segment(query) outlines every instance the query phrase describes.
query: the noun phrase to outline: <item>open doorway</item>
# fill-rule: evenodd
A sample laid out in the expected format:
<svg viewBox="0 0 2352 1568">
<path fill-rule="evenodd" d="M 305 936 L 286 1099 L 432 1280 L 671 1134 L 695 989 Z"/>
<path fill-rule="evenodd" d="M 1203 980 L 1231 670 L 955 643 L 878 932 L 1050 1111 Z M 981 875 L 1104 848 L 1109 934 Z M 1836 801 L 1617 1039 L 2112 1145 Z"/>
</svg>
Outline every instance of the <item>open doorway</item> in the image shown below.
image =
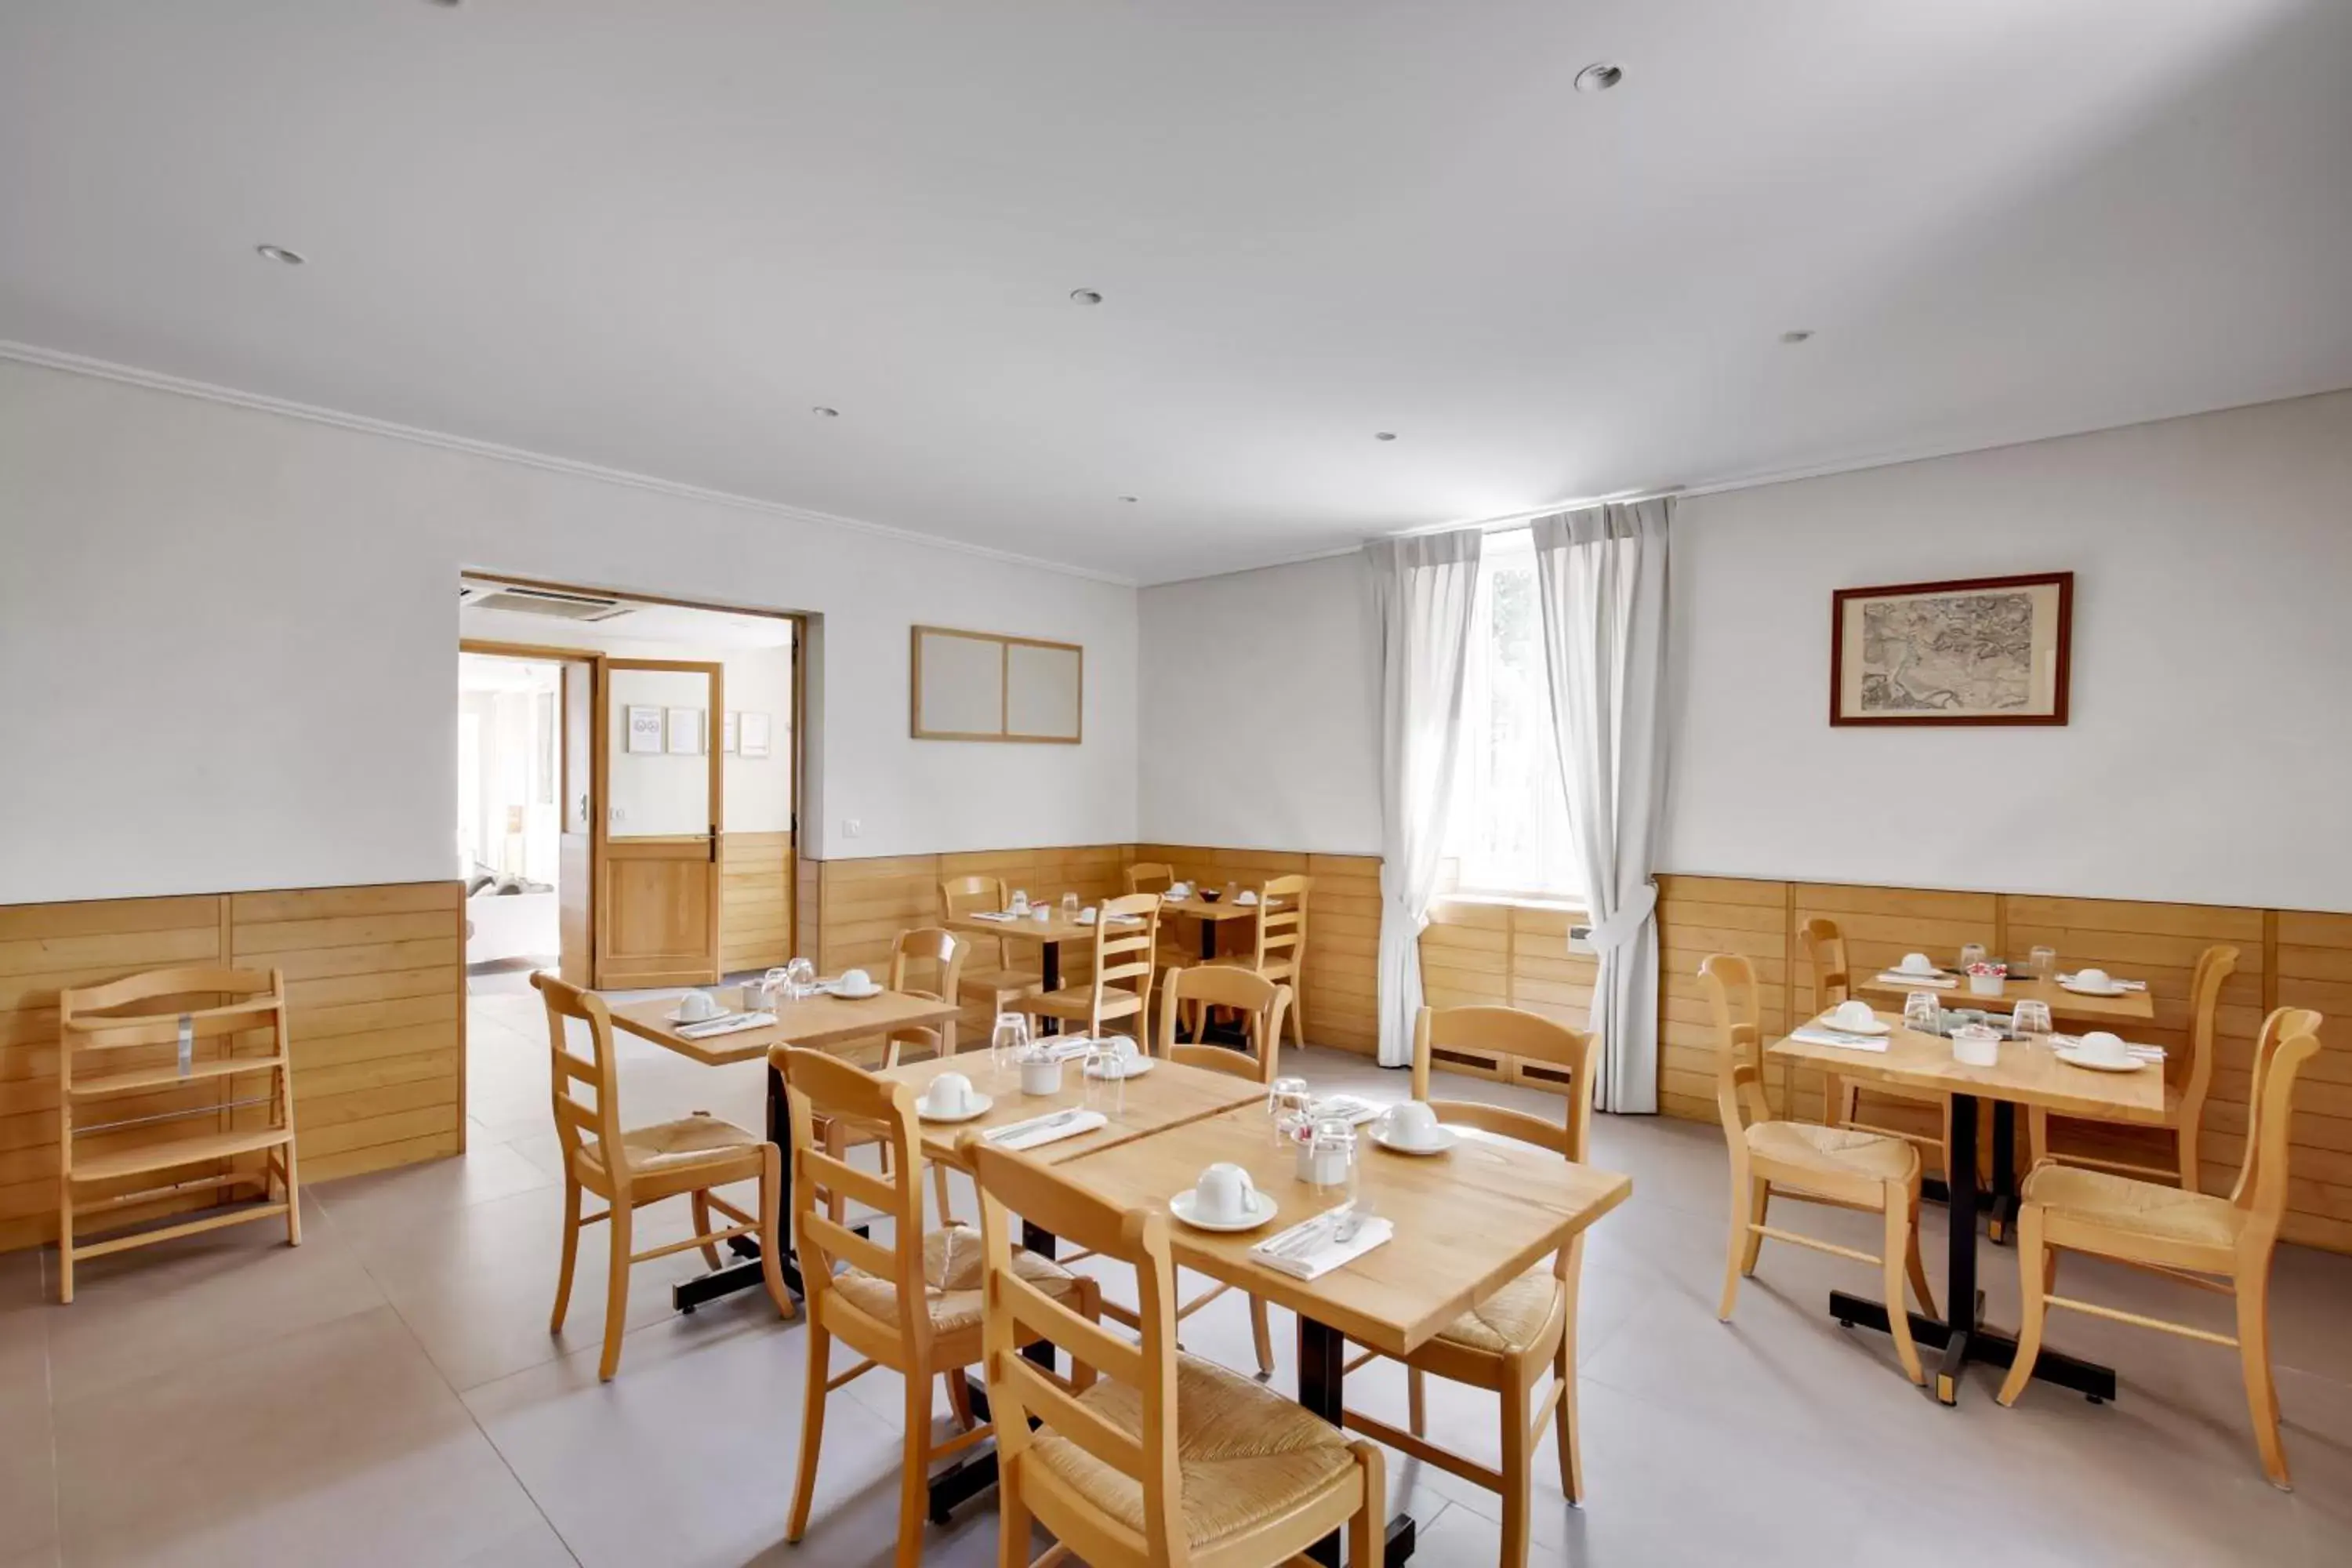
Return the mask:
<svg viewBox="0 0 2352 1568">
<path fill-rule="evenodd" d="M 469 973 L 478 994 L 526 984 L 531 968 L 552 967 L 575 983 L 604 990 L 698 984 L 783 963 L 794 950 L 795 834 L 802 747 L 799 618 L 468 575 L 460 582 L 460 850 L 470 889 Z"/>
</svg>

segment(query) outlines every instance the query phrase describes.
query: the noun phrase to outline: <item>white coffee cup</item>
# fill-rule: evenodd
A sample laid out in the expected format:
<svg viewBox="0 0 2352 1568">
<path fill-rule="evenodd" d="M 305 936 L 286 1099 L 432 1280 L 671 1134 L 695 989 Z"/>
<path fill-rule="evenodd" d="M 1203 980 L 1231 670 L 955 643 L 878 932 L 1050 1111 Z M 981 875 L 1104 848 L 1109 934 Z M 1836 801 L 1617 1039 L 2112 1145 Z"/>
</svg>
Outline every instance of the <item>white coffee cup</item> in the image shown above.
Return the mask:
<svg viewBox="0 0 2352 1568">
<path fill-rule="evenodd" d="M 957 1115 L 967 1111 L 972 1104 L 972 1086 L 968 1077 L 960 1072 L 944 1072 L 933 1079 L 925 1095 L 921 1109 L 939 1115 Z"/>
<path fill-rule="evenodd" d="M 861 968 L 851 968 L 844 971 L 837 982 L 837 989 L 844 994 L 854 996 L 868 994 L 877 987 L 868 973 Z"/>
<path fill-rule="evenodd" d="M 1166 891 L 1166 896 L 1171 899 L 1181 900 L 1191 896 L 1192 889 L 1189 883 L 1180 881 L 1172 884 Z"/>
<path fill-rule="evenodd" d="M 1009 908 L 1010 911 L 1015 913 L 1025 913 L 1028 910 L 1030 901 L 1025 889 L 1015 889 L 1012 894 Z"/>
<path fill-rule="evenodd" d="M 1865 1031 L 1875 1024 L 1875 1013 L 1868 1003 L 1858 999 L 1850 999 L 1842 1003 L 1830 1013 L 1827 1020 L 1832 1026 Z"/>
<path fill-rule="evenodd" d="M 2113 988 L 2113 983 L 2107 972 L 2097 968 L 2085 968 L 2077 971 L 2073 977 L 2074 984 L 2079 987 L 2090 990 L 2105 990 Z"/>
<path fill-rule="evenodd" d="M 1918 975 L 1932 975 L 1937 972 L 1937 967 L 1927 954 L 1920 952 L 1912 952 L 1905 955 L 1897 968 L 1898 973 Z"/>
<path fill-rule="evenodd" d="M 2127 1043 L 2120 1037 L 2109 1031 L 2092 1031 L 2081 1036 L 2074 1053 L 2089 1061 L 2106 1066 L 2120 1066 L 2131 1060 Z"/>
<path fill-rule="evenodd" d="M 1256 891 L 1245 889 L 1237 894 L 1234 901 L 1237 906 L 1255 905 L 1259 900 Z"/>
<path fill-rule="evenodd" d="M 1058 1057 L 1045 1049 L 1037 1049 L 1022 1060 L 1020 1066 L 1020 1082 L 1023 1093 L 1033 1096 L 1044 1096 L 1058 1093 L 1062 1086 L 1062 1062 Z"/>
<path fill-rule="evenodd" d="M 1436 1141 L 1438 1120 L 1433 1108 L 1425 1102 L 1412 1100 L 1395 1105 L 1385 1114 L 1384 1135 L 1388 1141 L 1403 1147 L 1416 1149 L 1428 1147 Z"/>
<path fill-rule="evenodd" d="M 1194 1186 L 1194 1210 L 1201 1218 L 1215 1223 L 1235 1221 L 1246 1218 L 1255 1208 L 1255 1189 L 1247 1170 L 1232 1163 L 1214 1163 L 1202 1171 Z"/>
<path fill-rule="evenodd" d="M 709 992 L 701 990 L 689 990 L 680 995 L 676 1011 L 682 1020 L 691 1022 L 706 1021 L 719 1016 L 723 1008 Z"/>
<path fill-rule="evenodd" d="M 1137 1057 L 1139 1050 L 1136 1041 L 1129 1037 L 1114 1035 L 1101 1037 L 1099 1042 L 1104 1048 L 1124 1064 Z"/>
</svg>

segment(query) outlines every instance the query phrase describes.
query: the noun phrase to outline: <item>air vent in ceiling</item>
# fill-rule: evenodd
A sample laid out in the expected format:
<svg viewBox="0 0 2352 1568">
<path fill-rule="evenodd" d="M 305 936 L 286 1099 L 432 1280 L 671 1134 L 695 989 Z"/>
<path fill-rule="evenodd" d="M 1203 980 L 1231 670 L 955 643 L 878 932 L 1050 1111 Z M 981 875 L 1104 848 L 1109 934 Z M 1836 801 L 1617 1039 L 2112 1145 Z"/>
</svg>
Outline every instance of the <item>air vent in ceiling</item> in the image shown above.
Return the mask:
<svg viewBox="0 0 2352 1568">
<path fill-rule="evenodd" d="M 601 622 L 631 614 L 633 607 L 617 599 L 535 588 L 504 587 L 467 599 L 469 605 L 482 609 L 506 611 L 586 622 Z"/>
</svg>

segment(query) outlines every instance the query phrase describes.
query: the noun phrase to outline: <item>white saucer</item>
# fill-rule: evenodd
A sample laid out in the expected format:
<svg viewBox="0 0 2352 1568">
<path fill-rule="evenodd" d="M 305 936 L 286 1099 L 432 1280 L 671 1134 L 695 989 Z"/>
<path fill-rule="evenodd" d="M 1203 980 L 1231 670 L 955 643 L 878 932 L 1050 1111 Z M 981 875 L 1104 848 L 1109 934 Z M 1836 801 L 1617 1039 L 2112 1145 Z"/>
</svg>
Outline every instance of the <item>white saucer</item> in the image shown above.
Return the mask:
<svg viewBox="0 0 2352 1568">
<path fill-rule="evenodd" d="M 2109 998 L 2119 998 L 2129 994 L 2130 988 L 2120 984 L 2108 988 L 2096 988 L 2085 986 L 2073 982 L 2062 982 L 2061 988 L 2070 993 L 2087 996 Z"/>
<path fill-rule="evenodd" d="M 1826 1014 L 1813 1020 L 1816 1026 L 1849 1034 L 1866 1036 L 1883 1036 L 1891 1033 L 1892 1026 L 1882 1020 L 1874 1018 L 1869 1025 L 1854 1025 L 1836 1022 L 1832 1015 Z"/>
<path fill-rule="evenodd" d="M 888 987 L 877 984 L 865 991 L 853 992 L 841 989 L 838 981 L 821 987 L 827 994 L 845 1000 L 867 1000 L 883 994 Z"/>
<path fill-rule="evenodd" d="M 1382 1131 L 1376 1129 L 1370 1135 L 1373 1142 L 1382 1148 L 1402 1154 L 1415 1156 L 1428 1156 L 1450 1151 L 1461 1139 L 1454 1130 L 1441 1125 L 1433 1130 L 1434 1139 L 1431 1143 L 1416 1145 L 1393 1141 Z"/>
<path fill-rule="evenodd" d="M 1887 975 L 1900 980 L 1931 982 L 1950 978 L 1937 970 L 1916 972 L 1906 971 L 1900 968 L 1891 968 L 1882 972 Z"/>
<path fill-rule="evenodd" d="M 974 1090 L 968 1111 L 959 1114 L 944 1114 L 933 1111 L 924 1100 L 919 1098 L 916 1102 L 919 1118 L 921 1121 L 938 1124 L 957 1124 L 973 1120 L 986 1113 L 993 1105 L 992 1096 Z"/>
<path fill-rule="evenodd" d="M 1194 1228 L 1216 1232 L 1243 1232 L 1261 1227 L 1272 1219 L 1277 1211 L 1276 1201 L 1263 1192 L 1252 1193 L 1252 1209 L 1249 1216 L 1226 1220 L 1210 1220 L 1194 1215 L 1196 1191 L 1188 1188 L 1169 1199 L 1170 1213 L 1180 1222 Z"/>
<path fill-rule="evenodd" d="M 1104 1080 L 1121 1080 L 1140 1076 L 1150 1071 L 1156 1064 L 1154 1058 L 1139 1055 L 1126 1059 L 1122 1070 L 1106 1071 L 1097 1065 L 1084 1068 L 1086 1076 Z"/>
<path fill-rule="evenodd" d="M 700 1017 L 689 1017 L 680 1010 L 675 1008 L 664 1016 L 667 1022 L 678 1025 L 691 1025 L 713 1023 L 731 1016 L 730 1010 L 723 1008 Z"/>
<path fill-rule="evenodd" d="M 2133 1057 L 2121 1063 L 2112 1063 L 2084 1057 L 2075 1052 L 2061 1048 L 2053 1052 L 2061 1061 L 2076 1068 L 2091 1070 L 2108 1072 L 2127 1072 L 2136 1071 L 2151 1064 L 2144 1058 Z"/>
</svg>

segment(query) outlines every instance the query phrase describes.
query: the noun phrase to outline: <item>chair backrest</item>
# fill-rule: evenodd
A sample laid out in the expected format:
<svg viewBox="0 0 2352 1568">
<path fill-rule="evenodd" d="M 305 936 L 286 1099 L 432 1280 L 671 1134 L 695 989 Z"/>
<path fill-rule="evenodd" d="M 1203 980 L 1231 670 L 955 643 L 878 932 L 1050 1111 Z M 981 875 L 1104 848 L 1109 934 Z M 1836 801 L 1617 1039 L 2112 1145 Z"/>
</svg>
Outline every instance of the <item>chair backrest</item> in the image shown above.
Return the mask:
<svg viewBox="0 0 2352 1568">
<path fill-rule="evenodd" d="M 1252 921 L 1255 967 L 1262 971 L 1274 964 L 1288 964 L 1294 975 L 1303 969 L 1308 900 L 1313 879 L 1304 875 L 1289 874 L 1266 879 L 1260 886 L 1255 917 Z"/>
<path fill-rule="evenodd" d="M 1003 910 L 1006 906 L 1006 892 L 1002 879 L 974 874 L 943 879 L 940 885 L 941 917 L 946 921 L 981 912 Z M 1011 966 L 1006 939 L 1000 936 L 996 941 L 995 966 L 1001 969 Z"/>
<path fill-rule="evenodd" d="M 1849 999 L 1853 986 L 1845 942 L 1836 922 L 1822 917 L 1807 920 L 1801 932 L 1811 966 L 1815 1012 L 1822 1012 Z"/>
<path fill-rule="evenodd" d="M 240 1035 L 271 1031 L 276 1055 L 284 1056 L 289 1049 L 283 972 L 191 966 L 147 971 L 93 986 L 63 988 L 58 994 L 60 1035 L 58 1055 L 61 1112 L 70 1121 L 76 1056 L 82 1050 L 107 1052 L 128 1047 L 163 1047 L 177 1044 L 184 1019 L 190 1041 L 218 1040 L 222 1050 L 236 1051 Z M 109 1057 L 105 1071 L 142 1065 L 144 1060 Z"/>
<path fill-rule="evenodd" d="M 1156 862 L 1139 862 L 1127 865 L 1124 869 L 1125 887 L 1128 893 L 1164 893 L 1176 880 L 1175 869 L 1171 864 Z"/>
<path fill-rule="evenodd" d="M 973 943 L 944 928 L 919 928 L 901 932 L 894 942 L 888 981 L 890 990 L 951 1004 L 957 1000 L 962 965 Z M 956 1053 L 956 1021 L 950 1017 L 935 1027 L 911 1026 L 893 1031 L 888 1037 L 885 1068 L 898 1066 L 901 1047 L 910 1045 L 928 1047 L 943 1056 Z"/>
<path fill-rule="evenodd" d="M 1708 998 L 1719 1045 L 1717 1089 L 1718 1113 L 1727 1135 L 1736 1147 L 1744 1142 L 1745 1126 L 1772 1119 L 1762 1086 L 1760 1005 L 1753 965 L 1745 956 L 1719 952 L 1706 958 L 1700 966 L 1700 980 Z"/>
<path fill-rule="evenodd" d="M 1431 1102 L 1440 1120 L 1471 1126 L 1555 1150 L 1574 1163 L 1585 1160 L 1594 1101 L 1592 1073 L 1597 1037 L 1525 1010 L 1496 1005 L 1470 1005 L 1441 1009 L 1423 1007 L 1417 1016 L 1411 1079 L 1413 1098 Z M 1430 1079 L 1433 1049 L 1441 1047 L 1466 1048 L 1501 1056 L 1510 1062 L 1536 1062 L 1566 1070 L 1570 1079 L 1567 1111 L 1560 1124 L 1528 1112 L 1476 1101 L 1431 1100 Z"/>
<path fill-rule="evenodd" d="M 811 1317 L 869 1357 L 898 1364 L 901 1346 L 926 1354 L 932 1329 L 924 1280 L 923 1158 L 911 1086 L 872 1074 L 824 1051 L 780 1046 L 771 1050 L 768 1064 L 783 1077 L 791 1125 L 793 1225 Z M 846 1265 L 894 1286 L 895 1321 L 872 1315 L 834 1287 L 837 1265 Z M 883 1145 L 883 1170 L 876 1173 L 827 1152 L 816 1127 L 820 1119 Z M 858 1234 L 830 1214 L 835 1196 L 864 1205 L 892 1220 L 888 1244 Z"/>
<path fill-rule="evenodd" d="M 1105 900 L 1099 907 L 1094 932 L 1092 993 L 1097 1009 L 1106 991 L 1128 981 L 1144 1006 L 1136 1025 L 1140 1044 L 1150 1001 L 1160 903 L 1158 893 L 1137 893 Z M 1134 917 L 1131 924 L 1117 921 L 1119 916 Z"/>
<path fill-rule="evenodd" d="M 983 1369 L 996 1429 L 1001 1484 L 1076 1557 L 1105 1568 L 1127 1563 L 1180 1566 L 1189 1562 L 1177 1451 L 1175 1268 L 1170 1254 L 1167 1216 L 1143 1209 L 1123 1210 L 1058 1178 L 1051 1168 L 967 1133 L 958 1146 L 980 1192 L 984 1249 Z M 1013 1268 L 1013 1214 L 1067 1241 L 1135 1268 L 1138 1344 L 1108 1331 L 1022 1279 Z M 1140 1489 L 1144 1531 L 1137 1532 L 1097 1501 L 1097 1489 L 1081 1491 L 1034 1460 L 1035 1445 L 1046 1437 L 1065 1439 Z M 1137 1394 L 1141 1419 L 1132 1433 L 1108 1420 L 1074 1394 L 1103 1376 Z M 1023 1356 L 1020 1349 L 1043 1340 L 1070 1355 L 1075 1375 L 1068 1384 Z"/>
<path fill-rule="evenodd" d="M 620 1156 L 622 1132 L 613 1032 L 609 1010 L 603 997 L 563 981 L 550 971 L 538 971 L 530 979 L 544 999 L 551 1049 L 551 1086 L 553 1115 L 567 1171 L 575 1168 L 583 1158 L 600 1165 L 616 1193 L 626 1191 L 628 1163 Z M 567 1020 L 581 1020 L 589 1049 L 585 1056 L 573 1049 Z"/>
<path fill-rule="evenodd" d="M 2275 1233 L 2286 1205 L 2293 1090 L 2301 1068 L 2318 1048 L 2317 1030 L 2323 1016 L 2313 1009 L 2280 1007 L 2267 1016 L 2256 1045 L 2249 1104 L 2249 1120 L 2240 1175 L 2230 1201 L 2249 1213 L 2251 1225 L 2261 1231 L 2265 1244 Z"/>
<path fill-rule="evenodd" d="M 2217 944 L 2202 951 L 2193 970 L 2190 991 L 2189 1044 L 2185 1068 L 2179 1079 L 2183 1124 L 2195 1123 L 2210 1088 L 2215 1056 L 2214 1040 L 2220 996 L 2224 984 L 2236 969 L 2241 956 L 2239 948 Z"/>
<path fill-rule="evenodd" d="M 1203 965 L 1166 967 L 1161 979 L 1159 1054 L 1169 1059 L 1267 1084 L 1276 1074 L 1284 1019 L 1294 1000 L 1293 989 L 1234 965 Z M 1246 1014 L 1249 1051 L 1214 1045 L 1179 1043 L 1175 1037 L 1179 1012 L 1184 1002 L 1234 1008 Z"/>
</svg>

